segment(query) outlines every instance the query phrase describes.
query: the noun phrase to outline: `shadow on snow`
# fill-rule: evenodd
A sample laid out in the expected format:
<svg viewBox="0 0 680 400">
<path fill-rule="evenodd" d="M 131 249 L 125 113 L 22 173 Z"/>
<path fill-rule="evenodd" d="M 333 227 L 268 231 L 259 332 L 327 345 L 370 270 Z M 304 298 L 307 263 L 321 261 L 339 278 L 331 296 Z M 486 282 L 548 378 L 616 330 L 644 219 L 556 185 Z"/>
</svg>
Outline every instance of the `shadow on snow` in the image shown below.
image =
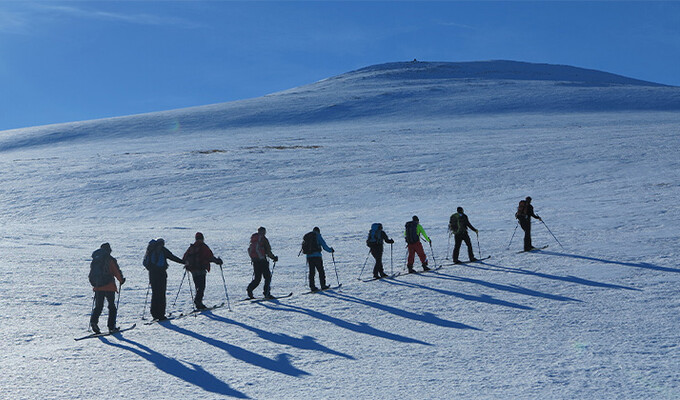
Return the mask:
<svg viewBox="0 0 680 400">
<path fill-rule="evenodd" d="M 547 279 L 549 279 L 588 286 L 614 289 L 640 291 L 640 289 L 630 287 L 594 281 L 573 276 L 561 276 L 516 268 L 501 266 L 485 262 L 483 263 L 478 263 L 492 268 L 486 268 L 479 265 L 469 265 L 469 267 L 474 268 L 488 270 L 500 271 L 524 275 L 529 275 Z"/>
<path fill-rule="evenodd" d="M 308 336 L 304 336 L 301 338 L 296 338 L 285 334 L 268 332 L 225 317 L 219 316 L 210 312 L 203 313 L 203 315 L 213 320 L 240 327 L 254 333 L 263 339 L 271 342 L 288 346 L 303 350 L 311 350 L 318 351 L 337 356 L 353 360 L 355 359 L 353 356 L 333 350 L 318 343 L 315 338 Z"/>
<path fill-rule="evenodd" d="M 133 346 L 114 343 L 103 337 L 99 338 L 101 342 L 110 346 L 127 350 L 141 357 L 154 364 L 159 370 L 183 380 L 204 390 L 215 394 L 239 398 L 248 399 L 249 397 L 243 393 L 233 389 L 227 384 L 205 370 L 201 366 L 187 362 L 188 366 L 173 358 L 168 357 L 141 344 L 119 336 L 118 340 L 128 343 Z"/>
<path fill-rule="evenodd" d="M 339 327 L 355 332 L 404 343 L 411 343 L 431 346 L 432 344 L 415 339 L 374 328 L 365 323 L 353 323 L 310 309 L 283 303 L 277 304 L 267 304 L 263 302 L 257 305 L 273 310 L 295 313 L 309 316 L 317 319 L 331 323 Z"/>
<path fill-rule="evenodd" d="M 352 303 L 363 305 L 387 312 L 397 316 L 412 320 L 419 321 L 447 328 L 468 329 L 481 331 L 481 329 L 461 323 L 439 318 L 439 317 L 432 313 L 426 312 L 419 314 L 376 302 L 359 298 L 360 297 L 352 296 L 342 293 L 328 293 L 324 292 L 321 294 L 340 300 Z"/>
<path fill-rule="evenodd" d="M 494 298 L 488 295 L 476 296 L 452 291 L 444 289 L 439 289 L 416 283 L 395 279 L 384 280 L 386 283 L 397 286 L 401 286 L 413 288 L 430 290 L 442 294 L 460 298 L 464 300 L 473 301 L 490 304 L 525 310 L 533 310 L 533 308 L 528 306 L 502 300 Z"/>
<path fill-rule="evenodd" d="M 188 336 L 225 351 L 230 355 L 235 358 L 261 368 L 291 376 L 299 377 L 305 375 L 310 375 L 310 374 L 291 365 L 288 359 L 289 355 L 284 353 L 280 354 L 276 359 L 270 359 L 261 355 L 217 339 L 211 338 L 175 325 L 169 321 L 159 324 L 163 327 L 169 330 Z"/>
<path fill-rule="evenodd" d="M 635 263 L 615 261 L 592 257 L 570 254 L 548 251 L 542 251 L 537 253 L 539 254 L 557 256 L 579 259 L 598 262 L 609 264 L 613 264 L 631 267 L 649 269 L 658 271 L 667 272 L 680 273 L 680 269 L 675 268 L 663 267 L 649 263 Z"/>
</svg>

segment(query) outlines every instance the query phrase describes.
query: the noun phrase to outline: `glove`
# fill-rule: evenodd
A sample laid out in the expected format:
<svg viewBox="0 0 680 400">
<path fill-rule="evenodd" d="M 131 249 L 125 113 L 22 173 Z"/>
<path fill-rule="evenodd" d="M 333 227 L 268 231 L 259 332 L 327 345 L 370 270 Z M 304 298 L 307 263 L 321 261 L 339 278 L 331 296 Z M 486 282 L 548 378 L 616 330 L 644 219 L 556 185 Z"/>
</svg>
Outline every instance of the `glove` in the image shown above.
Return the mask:
<svg viewBox="0 0 680 400">
<path fill-rule="evenodd" d="M 331 253 L 334 253 L 335 252 L 334 248 L 331 247 Z"/>
<path fill-rule="evenodd" d="M 279 258 L 276 256 L 274 256 L 273 259 L 274 262 L 277 262 Z"/>
<path fill-rule="evenodd" d="M 394 242 L 394 240 L 392 239 L 388 239 L 386 242 L 389 244 L 393 244 Z"/>
<path fill-rule="evenodd" d="M 217 258 L 217 262 L 215 262 L 219 265 L 223 265 L 223 262 L 221 258 Z"/>
<path fill-rule="evenodd" d="M 476 229 L 473 231 L 477 234 L 480 232 L 478 231 L 480 230 Z"/>
<path fill-rule="evenodd" d="M 121 287 L 126 281 L 126 278 L 123 277 L 120 283 Z"/>
</svg>

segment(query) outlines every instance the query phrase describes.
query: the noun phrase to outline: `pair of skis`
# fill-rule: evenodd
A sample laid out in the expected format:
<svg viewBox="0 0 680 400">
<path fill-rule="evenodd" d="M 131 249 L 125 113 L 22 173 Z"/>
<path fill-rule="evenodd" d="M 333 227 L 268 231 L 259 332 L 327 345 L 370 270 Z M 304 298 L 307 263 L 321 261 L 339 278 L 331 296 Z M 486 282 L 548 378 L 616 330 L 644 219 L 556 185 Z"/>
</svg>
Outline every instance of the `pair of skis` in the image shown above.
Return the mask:
<svg viewBox="0 0 680 400">
<path fill-rule="evenodd" d="M 82 337 L 75 338 L 74 340 L 77 341 L 92 338 L 102 337 L 111 335 L 115 335 L 135 328 L 136 327 L 136 323 L 135 323 L 130 326 L 116 331 L 110 332 L 93 333 Z"/>
</svg>

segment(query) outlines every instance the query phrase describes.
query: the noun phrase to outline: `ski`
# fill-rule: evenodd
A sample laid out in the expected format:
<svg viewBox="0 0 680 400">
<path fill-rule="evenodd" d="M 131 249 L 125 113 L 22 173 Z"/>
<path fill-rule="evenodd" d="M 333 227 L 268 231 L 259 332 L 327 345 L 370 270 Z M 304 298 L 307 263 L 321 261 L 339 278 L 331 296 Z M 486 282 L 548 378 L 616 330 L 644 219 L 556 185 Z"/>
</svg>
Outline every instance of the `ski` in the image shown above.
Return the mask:
<svg viewBox="0 0 680 400">
<path fill-rule="evenodd" d="M 534 251 L 537 251 L 542 250 L 550 246 L 548 245 L 544 245 L 546 246 L 538 247 L 536 249 L 536 247 L 531 250 L 527 251 L 522 250 L 522 251 L 517 252 L 517 254 L 526 253 Z"/>
<path fill-rule="evenodd" d="M 343 286 L 340 283 L 339 285 L 330 287 L 326 289 L 321 289 L 314 291 L 309 291 L 301 294 L 305 295 L 323 292 L 323 291 L 334 290 L 338 289 Z"/>
<path fill-rule="evenodd" d="M 251 303 L 256 303 L 281 299 L 291 297 L 293 294 L 293 292 L 289 293 L 290 294 L 279 296 L 274 296 L 270 298 L 266 298 L 266 297 L 250 299 L 251 298 L 244 299 L 243 302 L 249 301 Z"/>
<path fill-rule="evenodd" d="M 443 265 L 439 265 L 439 266 L 432 268 L 428 269 L 430 270 L 423 271 L 423 270 L 411 272 L 406 271 L 404 274 L 407 275 L 416 275 L 431 272 L 437 271 L 443 267 Z"/>
<path fill-rule="evenodd" d="M 160 320 L 154 319 L 148 322 L 145 322 L 145 325 L 150 325 L 161 322 L 188 317 L 186 316 L 198 315 L 204 312 L 214 310 L 226 306 L 226 303 L 222 303 L 203 309 L 195 309 L 189 312 L 184 312 L 177 314 L 169 313 L 166 319 Z"/>
<path fill-rule="evenodd" d="M 76 338 L 73 339 L 76 341 L 78 341 L 90 338 L 104 337 L 105 336 L 113 335 L 127 331 L 128 331 L 136 327 L 136 323 L 126 328 L 124 328 L 114 332 L 109 332 L 93 333 L 82 337 Z"/>
<path fill-rule="evenodd" d="M 377 278 L 373 277 L 374 278 L 364 279 L 360 281 L 364 282 L 370 282 L 383 279 L 393 279 L 401 275 L 403 273 L 399 272 L 398 272 L 391 275 L 388 275 L 384 277 Z"/>
<path fill-rule="evenodd" d="M 455 264 L 454 265 L 468 264 L 472 263 L 481 262 L 490 258 L 491 258 L 491 256 L 487 256 L 482 258 L 477 259 L 474 261 L 463 261 L 458 264 L 453 263 Z"/>
</svg>

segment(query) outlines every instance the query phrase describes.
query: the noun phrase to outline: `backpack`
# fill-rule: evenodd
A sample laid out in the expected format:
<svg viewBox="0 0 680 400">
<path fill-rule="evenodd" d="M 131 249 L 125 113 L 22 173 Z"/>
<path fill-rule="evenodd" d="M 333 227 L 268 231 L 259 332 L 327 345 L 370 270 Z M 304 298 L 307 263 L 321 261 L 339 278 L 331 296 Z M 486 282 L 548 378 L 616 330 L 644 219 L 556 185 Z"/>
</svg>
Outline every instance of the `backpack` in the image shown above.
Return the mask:
<svg viewBox="0 0 680 400">
<path fill-rule="evenodd" d="M 449 223 L 449 232 L 453 233 L 454 234 L 458 233 L 458 232 L 460 228 L 460 215 L 457 213 L 451 215 Z"/>
<path fill-rule="evenodd" d="M 303 254 L 309 255 L 310 254 L 321 252 L 321 247 L 317 239 L 317 233 L 313 231 L 308 233 L 303 236 L 302 249 Z"/>
<path fill-rule="evenodd" d="M 373 224 L 372 224 L 371 228 L 368 234 L 368 237 L 366 242 L 369 247 L 377 244 L 381 242 L 382 240 L 382 231 L 381 226 L 379 223 L 375 223 Z"/>
<path fill-rule="evenodd" d="M 151 240 L 147 246 L 147 250 L 145 256 L 143 260 L 143 265 L 149 270 L 157 268 L 165 268 L 168 266 L 167 262 L 163 248 L 160 243 L 155 240 Z"/>
<path fill-rule="evenodd" d="M 416 243 L 420 241 L 420 238 L 417 232 L 418 222 L 414 221 L 410 221 L 405 224 L 405 231 L 406 235 L 405 238 L 407 243 L 410 244 Z"/>
<path fill-rule="evenodd" d="M 201 270 L 200 249 L 199 244 L 195 243 L 191 244 L 185 255 L 184 260 L 186 263 L 186 270 Z"/>
<path fill-rule="evenodd" d="M 259 233 L 255 233 L 251 236 L 250 243 L 248 249 L 248 253 L 251 259 L 265 259 L 264 249 L 262 243 L 262 239 Z"/>
<path fill-rule="evenodd" d="M 114 276 L 111 274 L 107 265 L 110 255 L 102 249 L 99 249 L 92 253 L 92 260 L 90 266 L 90 272 L 88 276 L 90 282 L 93 287 L 99 287 L 107 285 L 114 281 Z"/>
<path fill-rule="evenodd" d="M 527 216 L 527 213 L 526 200 L 520 200 L 519 203 L 517 211 L 515 215 L 516 218 L 525 217 Z"/>
</svg>

